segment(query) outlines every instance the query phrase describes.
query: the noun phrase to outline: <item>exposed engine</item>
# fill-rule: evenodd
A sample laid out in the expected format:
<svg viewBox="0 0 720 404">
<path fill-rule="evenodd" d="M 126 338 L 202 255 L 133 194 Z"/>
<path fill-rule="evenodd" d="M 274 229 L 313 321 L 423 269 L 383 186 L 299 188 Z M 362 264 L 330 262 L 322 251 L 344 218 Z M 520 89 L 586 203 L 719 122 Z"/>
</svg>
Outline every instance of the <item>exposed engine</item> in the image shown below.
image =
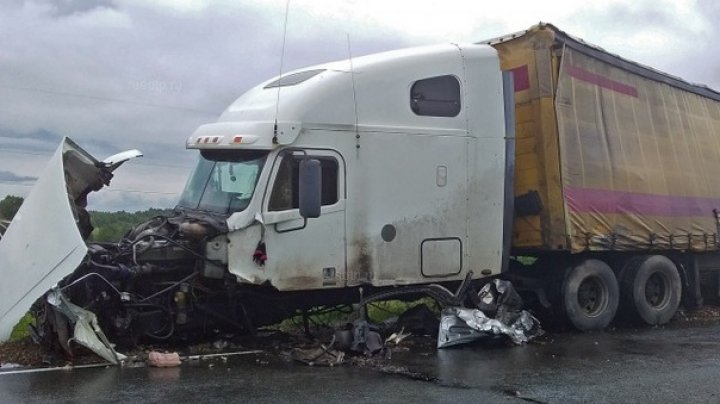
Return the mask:
<svg viewBox="0 0 720 404">
<path fill-rule="evenodd" d="M 74 304 L 94 313 L 101 328 L 114 343 L 126 346 L 148 341 L 197 338 L 222 331 L 248 331 L 251 327 L 238 299 L 236 279 L 228 274 L 224 263 L 206 258 L 206 249 L 211 240 L 227 232 L 224 220 L 205 215 L 200 216 L 178 211 L 173 217 L 157 217 L 139 225 L 130 231 L 117 243 L 89 243 L 87 258 L 74 272 L 59 283 L 59 290 Z M 67 320 L 55 313 L 43 297 L 34 306 L 38 322 L 37 333 L 45 340 L 59 341 L 63 348 L 70 351 L 62 336 L 71 334 Z"/>
</svg>

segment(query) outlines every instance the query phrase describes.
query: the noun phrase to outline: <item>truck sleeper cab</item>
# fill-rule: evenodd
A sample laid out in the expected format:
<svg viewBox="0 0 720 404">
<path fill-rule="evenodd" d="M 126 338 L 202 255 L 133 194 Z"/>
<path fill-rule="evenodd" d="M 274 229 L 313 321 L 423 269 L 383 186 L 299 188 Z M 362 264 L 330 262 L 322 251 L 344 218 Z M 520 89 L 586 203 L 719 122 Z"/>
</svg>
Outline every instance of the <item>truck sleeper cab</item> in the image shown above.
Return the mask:
<svg viewBox="0 0 720 404">
<path fill-rule="evenodd" d="M 64 330 L 77 319 L 63 319 L 58 304 L 72 302 L 78 307 L 98 307 L 98 321 L 110 336 L 123 340 L 184 338 L 209 330 L 252 330 L 311 308 L 425 293 L 447 304 L 463 304 L 470 283 L 481 283 L 496 275 L 511 279 L 520 292 L 580 330 L 603 329 L 618 316 L 653 325 L 668 323 L 680 305 L 701 306 L 704 297 L 718 298 L 720 180 L 713 173 L 720 171 L 720 93 L 620 58 L 571 36 L 548 24 L 476 45 L 439 45 L 378 54 L 291 72 L 251 89 L 226 109 L 217 122 L 199 127 L 185 144 L 201 154 L 172 216 L 154 218 L 135 227 L 117 243 L 87 243 L 86 195 L 109 183 L 113 168 L 140 153 L 134 150 L 99 162 L 66 138 L 49 165 L 0 244 L 0 269 L 10 280 L 0 303 L 0 339 L 5 339 L 37 294 L 56 285 L 35 307 L 40 337 L 56 336 L 69 353 Z M 36 261 L 24 259 L 29 250 L 43 252 Z M 48 221 L 56 224 L 56 233 L 46 237 Z"/>
<path fill-rule="evenodd" d="M 682 300 L 689 306 L 702 304 L 700 275 L 717 268 L 719 195 L 714 195 L 713 177 L 701 174 L 716 164 L 720 94 L 705 87 L 697 86 L 621 58 L 572 37 L 548 24 L 540 24 L 520 33 L 486 41 L 484 45 L 446 45 L 379 54 L 293 72 L 253 88 L 228 108 L 216 123 L 200 127 L 188 140 L 188 148 L 235 151 L 264 150 L 268 155 L 247 209 L 228 213 L 230 232 L 224 240 L 228 270 L 243 282 L 256 285 L 268 284 L 282 292 L 337 290 L 359 286 L 378 288 L 461 281 L 471 270 L 475 279 L 504 274 L 543 306 L 550 308 L 581 330 L 603 329 L 617 314 L 652 325 L 669 322 Z M 290 158 L 320 160 L 322 167 L 323 201 L 319 217 L 309 219 L 300 215 L 300 188 L 299 161 L 293 162 L 293 181 L 285 180 Z M 260 246 L 266 259 L 260 265 L 252 257 Z M 680 162 L 699 164 L 684 172 Z M 272 202 L 284 195 L 284 208 Z"/>
<path fill-rule="evenodd" d="M 384 53 L 305 69 L 262 84 L 244 94 L 223 113 L 217 123 L 202 126 L 187 140 L 187 148 L 200 150 L 201 157 L 180 200 L 181 208 L 212 211 L 228 215 L 228 233 L 210 242 L 224 252 L 228 270 L 243 283 L 271 286 L 281 292 L 343 289 L 356 286 L 381 287 L 462 281 L 471 270 L 477 277 L 500 274 L 510 222 L 505 213 L 506 192 L 510 191 L 505 154 L 508 137 L 505 109 L 513 103 L 503 97 L 503 79 L 496 51 L 485 45 L 444 45 Z M 319 217 L 307 219 L 301 215 L 302 185 L 301 164 L 308 159 L 319 162 Z M 255 259 L 260 249 L 265 259 Z"/>
</svg>

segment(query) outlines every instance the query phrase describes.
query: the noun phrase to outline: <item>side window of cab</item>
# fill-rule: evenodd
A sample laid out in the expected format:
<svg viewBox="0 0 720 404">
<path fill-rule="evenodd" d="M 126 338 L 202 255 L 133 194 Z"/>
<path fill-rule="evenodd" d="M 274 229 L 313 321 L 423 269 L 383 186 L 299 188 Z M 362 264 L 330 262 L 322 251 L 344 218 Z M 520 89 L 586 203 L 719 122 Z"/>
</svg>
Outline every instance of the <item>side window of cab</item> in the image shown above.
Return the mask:
<svg viewBox="0 0 720 404">
<path fill-rule="evenodd" d="M 299 208 L 299 167 L 300 163 L 304 157 L 287 154 L 281 160 L 271 193 L 268 207 L 269 211 L 283 211 Z M 311 158 L 319 160 L 321 164 L 322 178 L 322 206 L 333 205 L 339 201 L 339 163 L 334 157 L 326 156 L 310 156 Z"/>
<path fill-rule="evenodd" d="M 446 117 L 455 117 L 460 113 L 461 107 L 461 98 L 460 83 L 456 77 L 452 75 L 443 75 L 420 80 L 416 81 L 412 86 L 410 92 L 410 105 L 411 109 L 416 115 L 423 116 Z"/>
</svg>

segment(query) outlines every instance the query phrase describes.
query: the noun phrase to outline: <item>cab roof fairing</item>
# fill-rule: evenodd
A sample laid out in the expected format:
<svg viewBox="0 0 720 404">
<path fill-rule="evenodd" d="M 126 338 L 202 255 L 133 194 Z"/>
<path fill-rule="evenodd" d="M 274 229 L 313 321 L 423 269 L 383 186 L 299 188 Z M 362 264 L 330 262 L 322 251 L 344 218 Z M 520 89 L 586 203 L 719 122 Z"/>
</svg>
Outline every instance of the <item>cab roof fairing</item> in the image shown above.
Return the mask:
<svg viewBox="0 0 720 404">
<path fill-rule="evenodd" d="M 328 128 L 339 130 L 352 130 L 357 122 L 359 130 L 376 130 L 380 128 L 404 128 L 421 127 L 427 129 L 467 129 L 462 113 L 455 119 L 438 121 L 435 117 L 416 116 L 410 108 L 410 88 L 415 81 L 446 74 L 462 75 L 462 49 L 473 49 L 469 57 L 497 59 L 497 52 L 488 45 L 468 44 L 445 44 L 411 48 L 381 53 L 299 69 L 268 80 L 251 89 L 241 96 L 224 111 L 216 123 L 200 126 L 187 141 L 187 148 L 231 148 L 270 149 L 274 147 L 274 122 L 278 123 L 278 144 L 289 144 L 294 142 L 303 129 Z M 268 86 L 279 79 L 311 70 L 323 71 L 297 84 L 282 86 Z M 252 143 L 240 142 L 232 145 L 235 136 L 252 138 Z M 215 136 L 223 136 L 216 143 L 211 142 Z M 197 138 L 204 136 L 211 137 L 209 142 Z M 286 135 L 283 140 L 281 132 Z"/>
</svg>

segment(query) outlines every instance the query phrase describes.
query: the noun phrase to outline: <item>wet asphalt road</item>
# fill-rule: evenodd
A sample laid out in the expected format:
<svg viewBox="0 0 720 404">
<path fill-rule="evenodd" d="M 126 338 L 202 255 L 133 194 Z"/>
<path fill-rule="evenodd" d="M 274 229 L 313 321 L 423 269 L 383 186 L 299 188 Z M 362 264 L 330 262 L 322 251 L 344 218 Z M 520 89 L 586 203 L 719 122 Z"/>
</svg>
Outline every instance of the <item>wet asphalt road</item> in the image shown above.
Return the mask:
<svg viewBox="0 0 720 404">
<path fill-rule="evenodd" d="M 656 329 L 626 329 L 590 334 L 568 333 L 555 334 L 543 343 L 517 347 L 498 347 L 476 346 L 428 352 L 396 352 L 389 363 L 436 380 L 423 381 L 400 375 L 385 374 L 377 370 L 344 366 L 333 368 L 308 367 L 263 354 L 232 357 L 225 363 L 221 360 L 205 361 L 170 369 L 141 368 L 106 368 L 19 374 L 0 374 L 0 402 L 213 402 L 417 402 L 440 401 L 471 402 L 681 402 L 720 402 L 720 324 L 691 326 L 682 324 Z"/>
</svg>

